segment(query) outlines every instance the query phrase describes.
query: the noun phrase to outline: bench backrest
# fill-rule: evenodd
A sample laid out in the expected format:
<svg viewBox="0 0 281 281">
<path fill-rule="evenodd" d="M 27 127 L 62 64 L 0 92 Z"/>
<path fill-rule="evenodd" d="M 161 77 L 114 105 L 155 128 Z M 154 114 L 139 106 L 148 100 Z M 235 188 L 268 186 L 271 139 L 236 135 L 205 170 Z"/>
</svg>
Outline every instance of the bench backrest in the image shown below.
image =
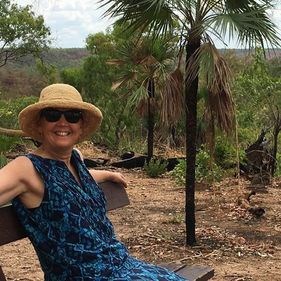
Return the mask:
<svg viewBox="0 0 281 281">
<path fill-rule="evenodd" d="M 0 246 L 26 237 L 26 233 L 20 223 L 11 204 L 0 207 Z M 125 188 L 115 183 L 111 182 L 104 182 L 99 184 L 99 185 L 103 190 L 105 194 L 107 201 L 107 205 L 106 207 L 108 211 L 119 208 L 130 204 Z M 6 281 L 5 277 L 0 266 L 0 281 Z"/>
<path fill-rule="evenodd" d="M 11 204 L 5 205 L 7 206 L 0 207 L 0 246 L 9 243 L 27 237 L 15 213 Z M 115 183 L 111 182 L 105 182 L 98 184 L 103 190 L 105 194 L 107 201 L 107 205 L 106 207 L 108 211 L 115 209 L 120 208 L 124 206 L 129 205 L 129 200 L 125 188 Z"/>
</svg>

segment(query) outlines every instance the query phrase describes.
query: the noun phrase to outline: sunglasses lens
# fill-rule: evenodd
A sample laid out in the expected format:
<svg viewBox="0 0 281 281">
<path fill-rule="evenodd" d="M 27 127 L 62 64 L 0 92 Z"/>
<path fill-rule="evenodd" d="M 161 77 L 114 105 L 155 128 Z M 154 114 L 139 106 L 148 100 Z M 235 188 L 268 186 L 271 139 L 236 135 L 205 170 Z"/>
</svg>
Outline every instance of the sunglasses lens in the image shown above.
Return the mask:
<svg viewBox="0 0 281 281">
<path fill-rule="evenodd" d="M 78 110 L 74 110 L 60 111 L 55 109 L 51 109 L 47 108 L 47 109 L 42 110 L 41 115 L 42 116 L 46 119 L 47 122 L 56 122 L 60 120 L 62 114 L 63 114 L 67 122 L 71 123 L 75 123 L 79 122 L 80 119 L 82 119 L 82 112 Z"/>
<path fill-rule="evenodd" d="M 46 109 L 42 111 L 41 115 L 45 117 L 46 121 L 51 122 L 56 122 L 61 118 L 62 112 L 61 112 L 57 110 L 50 109 Z"/>
<path fill-rule="evenodd" d="M 71 123 L 75 123 L 79 122 L 79 121 L 82 117 L 82 112 L 80 111 L 74 110 L 70 110 L 68 111 L 64 111 L 64 116 L 67 122 Z"/>
</svg>

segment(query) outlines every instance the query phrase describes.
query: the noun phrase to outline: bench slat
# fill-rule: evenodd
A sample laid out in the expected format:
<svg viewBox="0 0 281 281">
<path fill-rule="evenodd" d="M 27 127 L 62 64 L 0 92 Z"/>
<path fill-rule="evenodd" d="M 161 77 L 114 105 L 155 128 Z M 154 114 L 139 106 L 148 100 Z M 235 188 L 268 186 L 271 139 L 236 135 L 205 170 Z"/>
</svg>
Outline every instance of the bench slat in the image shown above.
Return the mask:
<svg viewBox="0 0 281 281">
<path fill-rule="evenodd" d="M 186 266 L 182 268 L 176 273 L 183 277 L 184 277 L 190 281 L 206 281 L 213 277 L 214 275 L 214 269 L 210 268 L 212 267 L 201 265 L 189 265 L 191 266 L 186 265 Z"/>
<path fill-rule="evenodd" d="M 9 243 L 26 237 L 26 235 L 18 219 L 12 206 L 11 205 L 0 208 L 0 230 L 1 228 L 0 237 L 0 246 Z"/>
<path fill-rule="evenodd" d="M 190 281 L 206 281 L 210 279 L 214 276 L 214 269 L 208 266 L 202 265 L 188 265 L 177 262 L 170 262 L 172 263 L 167 263 L 161 264 L 161 266 L 166 268 L 177 273 L 179 275 L 189 280 Z"/>
</svg>

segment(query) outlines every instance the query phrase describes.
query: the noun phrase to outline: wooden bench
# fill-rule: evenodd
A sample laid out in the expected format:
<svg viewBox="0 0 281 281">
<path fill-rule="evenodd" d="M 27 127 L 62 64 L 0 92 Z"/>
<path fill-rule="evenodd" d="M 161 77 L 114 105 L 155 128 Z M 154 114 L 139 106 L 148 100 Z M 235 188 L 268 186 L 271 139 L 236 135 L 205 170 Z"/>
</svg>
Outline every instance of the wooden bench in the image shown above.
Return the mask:
<svg viewBox="0 0 281 281">
<path fill-rule="evenodd" d="M 26 235 L 11 205 L 7 205 L 0 208 L 0 246 L 13 242 L 26 237 Z M 208 280 L 214 276 L 214 270 L 208 266 L 196 265 L 189 265 L 173 263 L 161 264 L 163 266 L 173 271 L 187 279 L 191 281 L 204 281 Z M 120 187 L 113 183 L 109 182 L 105 182 L 100 184 L 101 188 L 104 190 L 106 198 L 108 203 L 106 207 L 108 211 L 118 208 L 124 207 L 130 203 L 125 189 Z M 7 280 L 0 265 L 0 281 L 7 281 Z"/>
</svg>

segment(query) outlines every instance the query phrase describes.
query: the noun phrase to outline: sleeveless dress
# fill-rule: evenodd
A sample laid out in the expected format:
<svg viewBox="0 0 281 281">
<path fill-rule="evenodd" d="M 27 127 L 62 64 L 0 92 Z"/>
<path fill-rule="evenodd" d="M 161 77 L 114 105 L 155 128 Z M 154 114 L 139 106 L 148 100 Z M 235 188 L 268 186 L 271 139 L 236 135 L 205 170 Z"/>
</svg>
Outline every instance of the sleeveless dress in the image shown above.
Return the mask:
<svg viewBox="0 0 281 281">
<path fill-rule="evenodd" d="M 45 185 L 43 200 L 39 207 L 32 209 L 26 209 L 18 197 L 13 200 L 13 206 L 33 245 L 38 256 L 44 275 L 44 281 L 128 281 L 133 280 L 158 281 L 181 281 L 185 279 L 163 268 L 143 262 L 129 255 L 125 246 L 115 236 L 113 227 L 106 214 L 104 194 L 92 177 L 77 151 L 73 150 L 71 160 L 80 178 L 81 186 L 77 181 L 66 166 L 64 162 L 56 160 L 43 158 L 33 154 L 25 155 L 30 159 Z"/>
</svg>

